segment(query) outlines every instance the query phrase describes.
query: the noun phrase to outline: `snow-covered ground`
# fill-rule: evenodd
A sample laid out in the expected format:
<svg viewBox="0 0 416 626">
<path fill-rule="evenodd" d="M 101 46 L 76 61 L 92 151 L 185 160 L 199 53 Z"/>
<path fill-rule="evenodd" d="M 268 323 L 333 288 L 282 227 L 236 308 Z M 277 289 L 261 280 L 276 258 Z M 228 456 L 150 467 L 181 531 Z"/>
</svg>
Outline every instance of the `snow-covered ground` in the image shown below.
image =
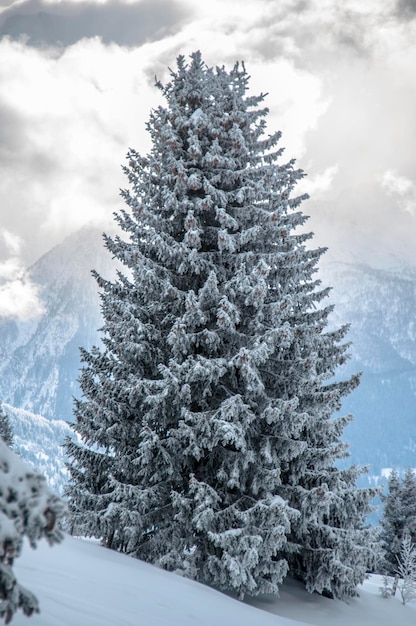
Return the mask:
<svg viewBox="0 0 416 626">
<path fill-rule="evenodd" d="M 19 613 L 13 619 L 12 626 L 253 626 L 300 626 L 306 624 L 321 626 L 414 626 L 416 622 L 416 606 L 402 605 L 398 599 L 383 599 L 378 591 L 382 577 L 372 576 L 360 590 L 360 597 L 345 603 L 306 593 L 302 587 L 293 581 L 282 586 L 280 599 L 270 598 L 256 599 L 248 603 L 243 603 L 205 586 L 166 572 L 137 560 L 106 549 L 94 542 L 67 537 L 63 543 L 52 548 L 41 543 L 35 551 L 25 545 L 22 556 L 15 562 L 18 581 L 37 594 L 41 608 L 41 614 L 28 618 Z"/>
</svg>

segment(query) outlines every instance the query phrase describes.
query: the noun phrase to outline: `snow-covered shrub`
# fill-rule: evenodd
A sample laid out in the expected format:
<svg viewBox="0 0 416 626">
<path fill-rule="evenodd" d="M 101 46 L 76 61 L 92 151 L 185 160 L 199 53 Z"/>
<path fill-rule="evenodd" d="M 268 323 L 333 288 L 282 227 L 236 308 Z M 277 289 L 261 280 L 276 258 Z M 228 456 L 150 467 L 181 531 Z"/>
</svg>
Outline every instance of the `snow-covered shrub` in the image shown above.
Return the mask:
<svg viewBox="0 0 416 626">
<path fill-rule="evenodd" d="M 24 537 L 27 537 L 31 546 L 36 547 L 37 541 L 43 537 L 51 544 L 59 542 L 63 539 L 57 521 L 64 513 L 64 503 L 47 488 L 45 479 L 27 465 L 0 440 L 0 615 L 8 624 L 19 607 L 27 616 L 39 611 L 36 597 L 17 582 L 13 570 L 14 559 L 20 555 Z"/>
<path fill-rule="evenodd" d="M 416 598 L 416 546 L 412 543 L 410 535 L 406 534 L 401 543 L 400 554 L 397 560 L 398 562 L 397 573 L 400 578 L 398 584 L 398 588 L 400 592 L 403 605 Z"/>
<path fill-rule="evenodd" d="M 381 587 L 379 587 L 379 590 L 382 596 L 382 597 L 386 599 L 391 597 L 393 594 L 394 583 L 394 579 L 391 577 L 386 573 L 383 576 L 383 583 Z"/>
</svg>

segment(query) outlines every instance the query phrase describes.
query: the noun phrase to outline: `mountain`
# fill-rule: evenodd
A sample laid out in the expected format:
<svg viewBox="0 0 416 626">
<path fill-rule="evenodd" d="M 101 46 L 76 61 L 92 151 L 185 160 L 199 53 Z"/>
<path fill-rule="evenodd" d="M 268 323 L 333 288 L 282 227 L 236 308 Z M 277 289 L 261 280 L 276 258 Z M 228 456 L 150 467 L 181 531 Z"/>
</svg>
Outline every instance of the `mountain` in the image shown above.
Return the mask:
<svg viewBox="0 0 416 626">
<path fill-rule="evenodd" d="M 416 270 L 408 267 L 397 269 L 375 269 L 358 263 L 332 262 L 322 263 L 321 276 L 324 285 L 333 286 L 330 297 L 335 306 L 331 319 L 333 327 L 349 323 L 350 359 L 336 375 L 341 378 L 362 371 L 361 385 L 343 402 L 342 413 L 352 413 L 356 418 L 346 430 L 344 439 L 350 442 L 351 461 L 371 465 L 370 474 L 376 482 L 391 467 L 404 468 L 408 465 L 415 465 L 416 437 Z M 109 252 L 104 248 L 100 231 L 83 228 L 44 256 L 28 270 L 31 280 L 40 286 L 44 313 L 28 321 L 0 320 L 0 401 L 51 420 L 72 421 L 73 396 L 79 396 L 78 378 L 80 365 L 79 347 L 89 348 L 100 341 L 98 329 L 102 325 L 96 283 L 90 273 L 92 267 L 108 279 L 114 276 L 116 268 Z"/>
<path fill-rule="evenodd" d="M 350 328 L 347 339 L 351 342 L 349 352 L 351 357 L 347 364 L 337 373 L 337 378 L 356 372 L 362 372 L 360 386 L 344 400 L 343 411 L 354 415 L 355 419 L 346 430 L 345 437 L 350 442 L 353 460 L 361 464 L 371 463 L 371 473 L 378 475 L 386 468 L 396 467 L 401 468 L 415 464 L 416 440 L 416 272 L 412 267 L 399 270 L 377 270 L 364 265 L 343 263 L 333 263 L 328 267 L 324 267 L 323 275 L 325 283 L 334 286 L 330 297 L 335 306 L 331 322 L 335 327 L 349 322 Z"/>
</svg>

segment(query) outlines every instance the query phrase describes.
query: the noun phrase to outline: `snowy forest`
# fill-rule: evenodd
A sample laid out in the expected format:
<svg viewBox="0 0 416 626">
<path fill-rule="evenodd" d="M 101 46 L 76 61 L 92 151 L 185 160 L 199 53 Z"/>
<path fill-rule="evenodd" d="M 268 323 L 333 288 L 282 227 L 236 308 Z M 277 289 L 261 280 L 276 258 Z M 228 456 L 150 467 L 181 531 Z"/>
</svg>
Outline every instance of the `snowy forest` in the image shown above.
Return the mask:
<svg viewBox="0 0 416 626">
<path fill-rule="evenodd" d="M 99 541 L 104 547 L 246 600 L 266 594 L 277 596 L 286 579 L 300 582 L 309 593 L 344 602 L 356 597 L 369 572 L 383 576 L 382 597 L 397 595 L 405 605 L 416 597 L 416 476 L 410 466 L 403 475 L 392 469 L 386 489 L 358 484 L 369 468 L 348 461 L 350 448 L 341 436 L 354 417 L 342 412 L 342 401 L 360 386 L 360 372 L 339 376 L 349 358 L 348 324 L 336 327 L 331 322 L 334 306 L 329 301 L 330 287 L 317 275 L 325 248 L 315 246 L 302 206 L 308 196 L 296 193 L 296 186 L 306 174 L 291 160 L 285 161 L 280 132 L 268 130 L 265 95 L 249 95 L 250 78 L 244 65 L 210 68 L 197 51 L 188 59 L 180 55 L 167 83 L 156 82 L 165 102 L 151 111 L 147 127 L 153 146 L 146 156 L 130 148 L 124 170 L 129 185 L 121 193 L 125 208 L 115 214 L 116 234 L 104 234 L 104 243 L 116 271 L 110 280 L 92 269 L 101 301 L 100 345 L 80 348 L 79 394 L 74 398 L 72 432 L 65 442 L 68 477 L 63 495 L 55 495 L 41 474 L 24 463 L 13 450 L 13 425 L 4 408 L 0 416 L 0 534 L 0 614 L 7 624 L 19 608 L 28 616 L 39 611 L 37 598 L 18 583 L 13 568 L 26 536 L 33 547 L 43 537 L 51 544 L 61 543 L 64 533 Z M 367 519 L 381 498 L 381 520 L 378 527 Z"/>
</svg>

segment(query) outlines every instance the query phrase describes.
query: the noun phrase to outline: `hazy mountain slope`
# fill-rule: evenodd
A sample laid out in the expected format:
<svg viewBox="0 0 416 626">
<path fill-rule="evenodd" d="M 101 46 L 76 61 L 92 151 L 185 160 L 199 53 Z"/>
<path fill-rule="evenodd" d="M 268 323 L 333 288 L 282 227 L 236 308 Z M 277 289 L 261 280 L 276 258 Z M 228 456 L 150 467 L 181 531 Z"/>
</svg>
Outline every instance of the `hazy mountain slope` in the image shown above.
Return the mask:
<svg viewBox="0 0 416 626">
<path fill-rule="evenodd" d="M 6 404 L 2 404 L 3 410 L 9 417 L 10 423 L 14 433 L 13 444 L 13 449 L 42 474 L 46 477 L 49 486 L 57 492 L 62 493 L 68 477 L 68 473 L 65 464 L 65 457 L 62 445 L 66 437 L 73 437 L 74 433 L 67 423 L 59 420 L 47 420 L 41 416 L 29 412 L 22 409 L 18 409 Z"/>
<path fill-rule="evenodd" d="M 416 273 L 410 269 L 399 271 L 384 271 L 354 264 L 339 263 L 325 268 L 324 276 L 327 283 L 333 286 L 331 298 L 335 305 L 331 323 L 338 325 L 348 322 L 351 326 L 348 337 L 352 344 L 350 348 L 351 359 L 338 376 L 353 372 L 362 371 L 361 385 L 344 402 L 344 411 L 352 413 L 356 418 L 346 431 L 346 439 L 350 441 L 354 461 L 371 464 L 376 475 L 385 467 L 415 465 L 416 437 Z"/>
<path fill-rule="evenodd" d="M 97 330 L 101 323 L 96 281 L 90 276 L 93 267 L 105 276 L 114 271 L 111 255 L 104 250 L 101 233 L 89 228 L 71 236 L 40 259 L 29 271 L 31 280 L 40 286 L 42 300 L 45 310 L 41 316 L 27 321 L 3 321 L 0 325 L 0 399 L 12 405 L 40 414 L 49 419 L 72 419 L 72 396 L 78 393 L 79 346 L 88 348 L 99 340 Z"/>
</svg>

